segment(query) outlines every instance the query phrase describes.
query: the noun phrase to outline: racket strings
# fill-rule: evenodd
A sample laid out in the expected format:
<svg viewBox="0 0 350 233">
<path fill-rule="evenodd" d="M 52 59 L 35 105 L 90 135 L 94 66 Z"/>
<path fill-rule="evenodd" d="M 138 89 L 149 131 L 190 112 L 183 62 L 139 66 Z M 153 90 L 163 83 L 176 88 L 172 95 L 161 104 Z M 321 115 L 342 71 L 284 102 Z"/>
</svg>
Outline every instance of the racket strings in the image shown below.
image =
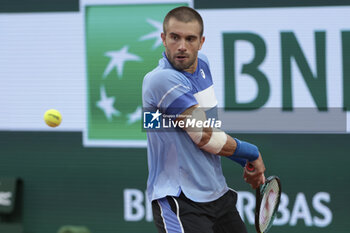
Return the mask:
<svg viewBox="0 0 350 233">
<path fill-rule="evenodd" d="M 272 218 L 274 214 L 277 210 L 277 207 L 279 199 L 279 185 L 277 181 L 276 180 L 272 180 L 272 181 L 268 183 L 263 191 L 261 204 L 260 208 L 259 221 L 260 230 L 263 232 L 267 230 L 272 224 L 273 218 Z"/>
</svg>

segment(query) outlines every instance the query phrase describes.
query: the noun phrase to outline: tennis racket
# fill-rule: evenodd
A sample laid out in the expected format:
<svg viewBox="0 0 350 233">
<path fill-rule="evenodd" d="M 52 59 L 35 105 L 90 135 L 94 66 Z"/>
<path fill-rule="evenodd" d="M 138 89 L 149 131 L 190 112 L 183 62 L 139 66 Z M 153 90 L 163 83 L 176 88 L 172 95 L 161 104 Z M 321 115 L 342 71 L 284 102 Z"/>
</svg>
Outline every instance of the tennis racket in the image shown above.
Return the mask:
<svg viewBox="0 0 350 233">
<path fill-rule="evenodd" d="M 255 220 L 255 226 L 257 233 L 266 233 L 270 229 L 272 225 L 277 212 L 280 201 L 281 193 L 281 186 L 280 179 L 276 176 L 271 176 L 266 179 L 265 183 L 256 189 L 256 197 Z M 254 171 L 254 167 L 250 164 L 247 164 L 247 171 Z"/>
</svg>

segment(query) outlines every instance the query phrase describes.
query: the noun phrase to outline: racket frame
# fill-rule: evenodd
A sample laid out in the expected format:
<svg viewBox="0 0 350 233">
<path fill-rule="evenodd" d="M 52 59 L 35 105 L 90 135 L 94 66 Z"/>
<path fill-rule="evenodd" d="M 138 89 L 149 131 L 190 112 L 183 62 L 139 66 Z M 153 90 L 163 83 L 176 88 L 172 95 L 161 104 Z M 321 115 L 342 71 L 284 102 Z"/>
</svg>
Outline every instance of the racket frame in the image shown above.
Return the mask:
<svg viewBox="0 0 350 233">
<path fill-rule="evenodd" d="M 271 227 L 273 223 L 275 217 L 277 213 L 278 208 L 280 203 L 281 195 L 281 183 L 279 177 L 275 176 L 269 176 L 265 181 L 265 183 L 258 188 L 256 190 L 256 199 L 255 218 L 255 227 L 257 232 L 260 233 L 266 233 Z M 279 188 L 278 197 L 277 203 L 274 212 L 271 217 L 271 222 L 267 228 L 264 232 L 260 230 L 259 222 L 260 214 L 260 210 L 263 194 L 267 187 L 270 182 L 275 179 L 276 179 Z"/>
</svg>

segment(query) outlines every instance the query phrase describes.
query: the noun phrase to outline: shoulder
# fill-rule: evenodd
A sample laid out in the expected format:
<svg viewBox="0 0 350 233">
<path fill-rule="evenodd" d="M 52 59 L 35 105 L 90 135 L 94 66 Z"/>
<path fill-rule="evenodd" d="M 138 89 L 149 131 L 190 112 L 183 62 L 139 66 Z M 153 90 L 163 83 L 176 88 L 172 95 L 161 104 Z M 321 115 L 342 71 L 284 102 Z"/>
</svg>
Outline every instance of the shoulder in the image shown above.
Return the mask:
<svg viewBox="0 0 350 233">
<path fill-rule="evenodd" d="M 145 79 L 164 78 L 176 78 L 181 77 L 181 73 L 173 69 L 164 68 L 166 69 L 159 68 L 157 68 L 146 74 Z"/>
<path fill-rule="evenodd" d="M 203 62 L 204 63 L 209 67 L 209 61 L 206 55 L 200 52 L 198 52 L 198 56 L 199 62 Z"/>
<path fill-rule="evenodd" d="M 145 75 L 144 80 L 144 85 L 151 85 L 155 87 L 165 86 L 173 84 L 180 84 L 189 85 L 189 81 L 188 80 L 182 73 L 175 70 L 166 68 L 166 69 L 157 68 Z"/>
</svg>

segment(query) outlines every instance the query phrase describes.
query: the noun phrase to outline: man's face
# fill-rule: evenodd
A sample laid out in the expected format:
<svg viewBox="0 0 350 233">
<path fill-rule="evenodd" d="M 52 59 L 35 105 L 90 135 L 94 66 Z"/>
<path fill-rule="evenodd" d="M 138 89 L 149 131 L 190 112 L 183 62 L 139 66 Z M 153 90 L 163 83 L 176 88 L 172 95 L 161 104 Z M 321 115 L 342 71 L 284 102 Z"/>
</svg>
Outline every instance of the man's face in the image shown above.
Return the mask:
<svg viewBox="0 0 350 233">
<path fill-rule="evenodd" d="M 200 50 L 204 42 L 205 38 L 200 36 L 200 24 L 196 21 L 189 22 L 187 23 L 179 21 L 171 17 L 166 28 L 166 34 L 164 33 L 161 34 L 167 57 L 171 64 L 177 69 L 186 71 L 192 73 L 195 71 L 197 64 L 197 58 L 198 50 Z"/>
</svg>

